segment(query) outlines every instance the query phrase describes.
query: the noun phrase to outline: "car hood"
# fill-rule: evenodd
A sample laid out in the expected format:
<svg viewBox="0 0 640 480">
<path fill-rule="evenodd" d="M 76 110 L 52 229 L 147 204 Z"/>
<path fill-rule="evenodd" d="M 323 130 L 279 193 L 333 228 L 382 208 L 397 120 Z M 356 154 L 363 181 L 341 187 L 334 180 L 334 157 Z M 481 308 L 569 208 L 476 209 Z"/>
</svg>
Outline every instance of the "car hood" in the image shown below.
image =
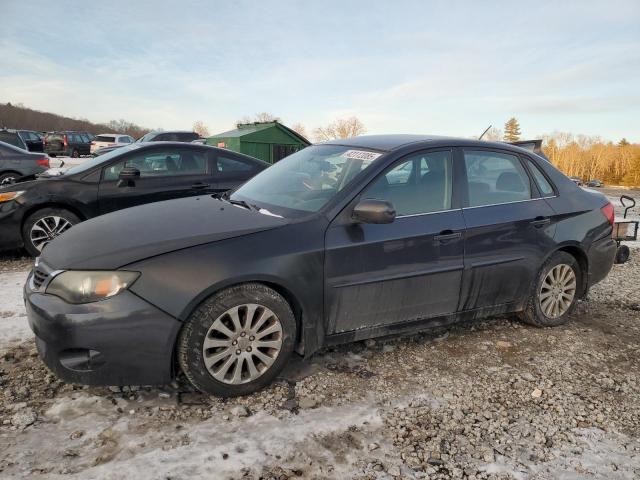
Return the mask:
<svg viewBox="0 0 640 480">
<path fill-rule="evenodd" d="M 225 202 L 208 195 L 153 203 L 118 211 L 92 219 L 75 226 L 47 245 L 40 259 L 53 269 L 116 269 L 140 260 L 176 250 L 249 234 L 285 225 L 288 221 L 282 218 L 264 214 Z"/>
</svg>

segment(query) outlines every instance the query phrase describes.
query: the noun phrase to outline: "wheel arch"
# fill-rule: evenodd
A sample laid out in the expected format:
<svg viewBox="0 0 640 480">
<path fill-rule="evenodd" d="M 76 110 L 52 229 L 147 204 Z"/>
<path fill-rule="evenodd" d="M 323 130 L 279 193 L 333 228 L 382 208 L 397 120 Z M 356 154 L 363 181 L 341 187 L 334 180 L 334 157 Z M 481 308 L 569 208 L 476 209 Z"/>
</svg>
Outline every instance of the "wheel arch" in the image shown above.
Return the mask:
<svg viewBox="0 0 640 480">
<path fill-rule="evenodd" d="M 292 309 L 296 323 L 296 335 L 294 351 L 302 355 L 305 349 L 303 316 L 304 308 L 302 303 L 299 298 L 285 282 L 278 278 L 268 277 L 256 276 L 232 280 L 214 285 L 204 290 L 191 302 L 185 307 L 179 316 L 180 321 L 185 322 L 190 315 L 204 302 L 213 295 L 224 290 L 246 284 L 254 283 L 261 284 L 275 291 L 285 299 Z"/>
<path fill-rule="evenodd" d="M 28 218 L 38 211 L 47 208 L 58 208 L 67 210 L 79 217 L 82 222 L 88 219 L 88 217 L 81 210 L 73 206 L 66 203 L 60 202 L 51 201 L 49 202 L 42 203 L 35 205 L 27 210 L 24 214 L 22 219 L 21 230 L 24 226 L 24 225 Z"/>
<path fill-rule="evenodd" d="M 589 269 L 589 260 L 587 255 L 581 245 L 577 244 L 567 244 L 561 246 L 549 255 L 550 257 L 553 253 L 560 252 L 564 252 L 574 257 L 581 269 L 581 283 L 578 298 L 582 298 L 586 295 L 588 287 Z"/>
</svg>

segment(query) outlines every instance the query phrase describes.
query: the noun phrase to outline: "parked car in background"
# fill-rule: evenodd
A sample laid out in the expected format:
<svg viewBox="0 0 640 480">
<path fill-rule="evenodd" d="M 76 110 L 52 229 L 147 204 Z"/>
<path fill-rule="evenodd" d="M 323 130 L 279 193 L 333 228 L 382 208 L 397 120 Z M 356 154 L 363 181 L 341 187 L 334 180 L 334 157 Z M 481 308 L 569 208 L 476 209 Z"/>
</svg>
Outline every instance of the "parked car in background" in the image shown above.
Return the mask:
<svg viewBox="0 0 640 480">
<path fill-rule="evenodd" d="M 583 182 L 581 178 L 577 176 L 572 176 L 568 178 L 573 181 L 576 185 L 581 186 L 583 185 Z"/>
<path fill-rule="evenodd" d="M 67 156 L 77 158 L 81 156 L 90 154 L 91 140 L 90 136 L 86 133 L 80 132 L 63 131 L 61 132 L 50 132 L 45 135 L 44 142 L 44 151 L 52 157 L 61 156 Z"/>
<path fill-rule="evenodd" d="M 27 130 L 3 129 L 0 132 L 0 141 L 10 144 L 22 149 L 33 152 L 43 152 L 43 141 L 41 136 L 38 132 Z"/>
<path fill-rule="evenodd" d="M 92 154 L 97 150 L 101 148 L 108 147 L 117 147 L 126 145 L 134 142 L 134 140 L 131 136 L 127 135 L 117 134 L 99 134 L 93 138 L 90 144 L 90 151 Z"/>
<path fill-rule="evenodd" d="M 594 179 L 590 179 L 586 184 L 587 187 L 598 188 L 604 187 L 604 182 L 600 181 L 602 180 Z"/>
<path fill-rule="evenodd" d="M 29 177 L 43 172 L 49 169 L 49 158 L 42 153 L 30 152 L 7 143 L 0 141 L 0 186 L 5 186 L 13 183 L 22 177 Z M 0 217 L 5 213 L 0 209 Z M 0 200 L 0 207 L 2 206 L 2 202 Z"/>
<path fill-rule="evenodd" d="M 58 169 L 55 174 L 42 174 L 34 181 L 17 183 L 0 189 L 0 248 L 6 249 L 24 246 L 31 255 L 37 256 L 48 242 L 81 221 L 106 213 L 141 204 L 180 197 L 208 194 L 219 194 L 236 187 L 269 165 L 264 162 L 244 155 L 213 147 L 173 142 L 137 143 L 122 147 L 107 154 L 87 160 L 64 171 Z"/>
<path fill-rule="evenodd" d="M 195 132 L 189 131 L 154 131 L 146 134 L 142 137 L 135 141 L 140 142 L 163 141 L 192 142 L 201 138 L 199 134 Z"/>
<path fill-rule="evenodd" d="M 610 272 L 617 247 L 611 236 L 615 209 L 601 193 L 580 188 L 539 155 L 507 144 L 438 137 L 391 135 L 343 139 L 308 147 L 285 158 L 251 179 L 229 196 L 187 198 L 136 207 L 81 224 L 47 246 L 25 284 L 26 310 L 42 359 L 64 381 L 86 384 L 121 385 L 167 384 L 176 374 L 176 363 L 197 390 L 224 396 L 247 394 L 273 381 L 295 351 L 305 356 L 332 345 L 384 335 L 404 333 L 514 311 L 525 321 L 542 328 L 564 324 L 577 301 Z"/>
</svg>

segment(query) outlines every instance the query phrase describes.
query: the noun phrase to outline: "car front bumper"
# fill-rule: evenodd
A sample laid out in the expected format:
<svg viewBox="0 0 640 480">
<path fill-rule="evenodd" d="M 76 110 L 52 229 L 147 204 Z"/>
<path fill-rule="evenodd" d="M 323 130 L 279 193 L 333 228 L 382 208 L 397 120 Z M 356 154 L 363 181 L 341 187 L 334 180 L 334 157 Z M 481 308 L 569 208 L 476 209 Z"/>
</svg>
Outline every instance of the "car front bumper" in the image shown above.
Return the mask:
<svg viewBox="0 0 640 480">
<path fill-rule="evenodd" d="M 36 342 L 40 356 L 48 367 L 65 382 L 92 385 L 152 385 L 168 383 L 173 377 L 173 351 L 181 323 L 128 290 L 106 300 L 78 305 L 70 304 L 58 297 L 35 291 L 30 275 L 24 288 L 25 302 L 29 324 L 36 337 Z"/>
</svg>

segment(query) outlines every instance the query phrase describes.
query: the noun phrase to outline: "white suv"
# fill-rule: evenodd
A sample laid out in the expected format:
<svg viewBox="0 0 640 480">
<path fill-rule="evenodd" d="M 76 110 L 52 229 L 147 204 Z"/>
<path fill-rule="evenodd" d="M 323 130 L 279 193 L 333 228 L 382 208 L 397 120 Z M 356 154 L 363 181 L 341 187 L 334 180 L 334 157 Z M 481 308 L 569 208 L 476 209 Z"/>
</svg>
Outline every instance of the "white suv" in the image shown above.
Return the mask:
<svg viewBox="0 0 640 480">
<path fill-rule="evenodd" d="M 105 147 L 123 146 L 134 142 L 134 140 L 131 136 L 118 134 L 100 134 L 93 139 L 91 143 L 90 152 L 93 153 L 98 149 Z"/>
</svg>

